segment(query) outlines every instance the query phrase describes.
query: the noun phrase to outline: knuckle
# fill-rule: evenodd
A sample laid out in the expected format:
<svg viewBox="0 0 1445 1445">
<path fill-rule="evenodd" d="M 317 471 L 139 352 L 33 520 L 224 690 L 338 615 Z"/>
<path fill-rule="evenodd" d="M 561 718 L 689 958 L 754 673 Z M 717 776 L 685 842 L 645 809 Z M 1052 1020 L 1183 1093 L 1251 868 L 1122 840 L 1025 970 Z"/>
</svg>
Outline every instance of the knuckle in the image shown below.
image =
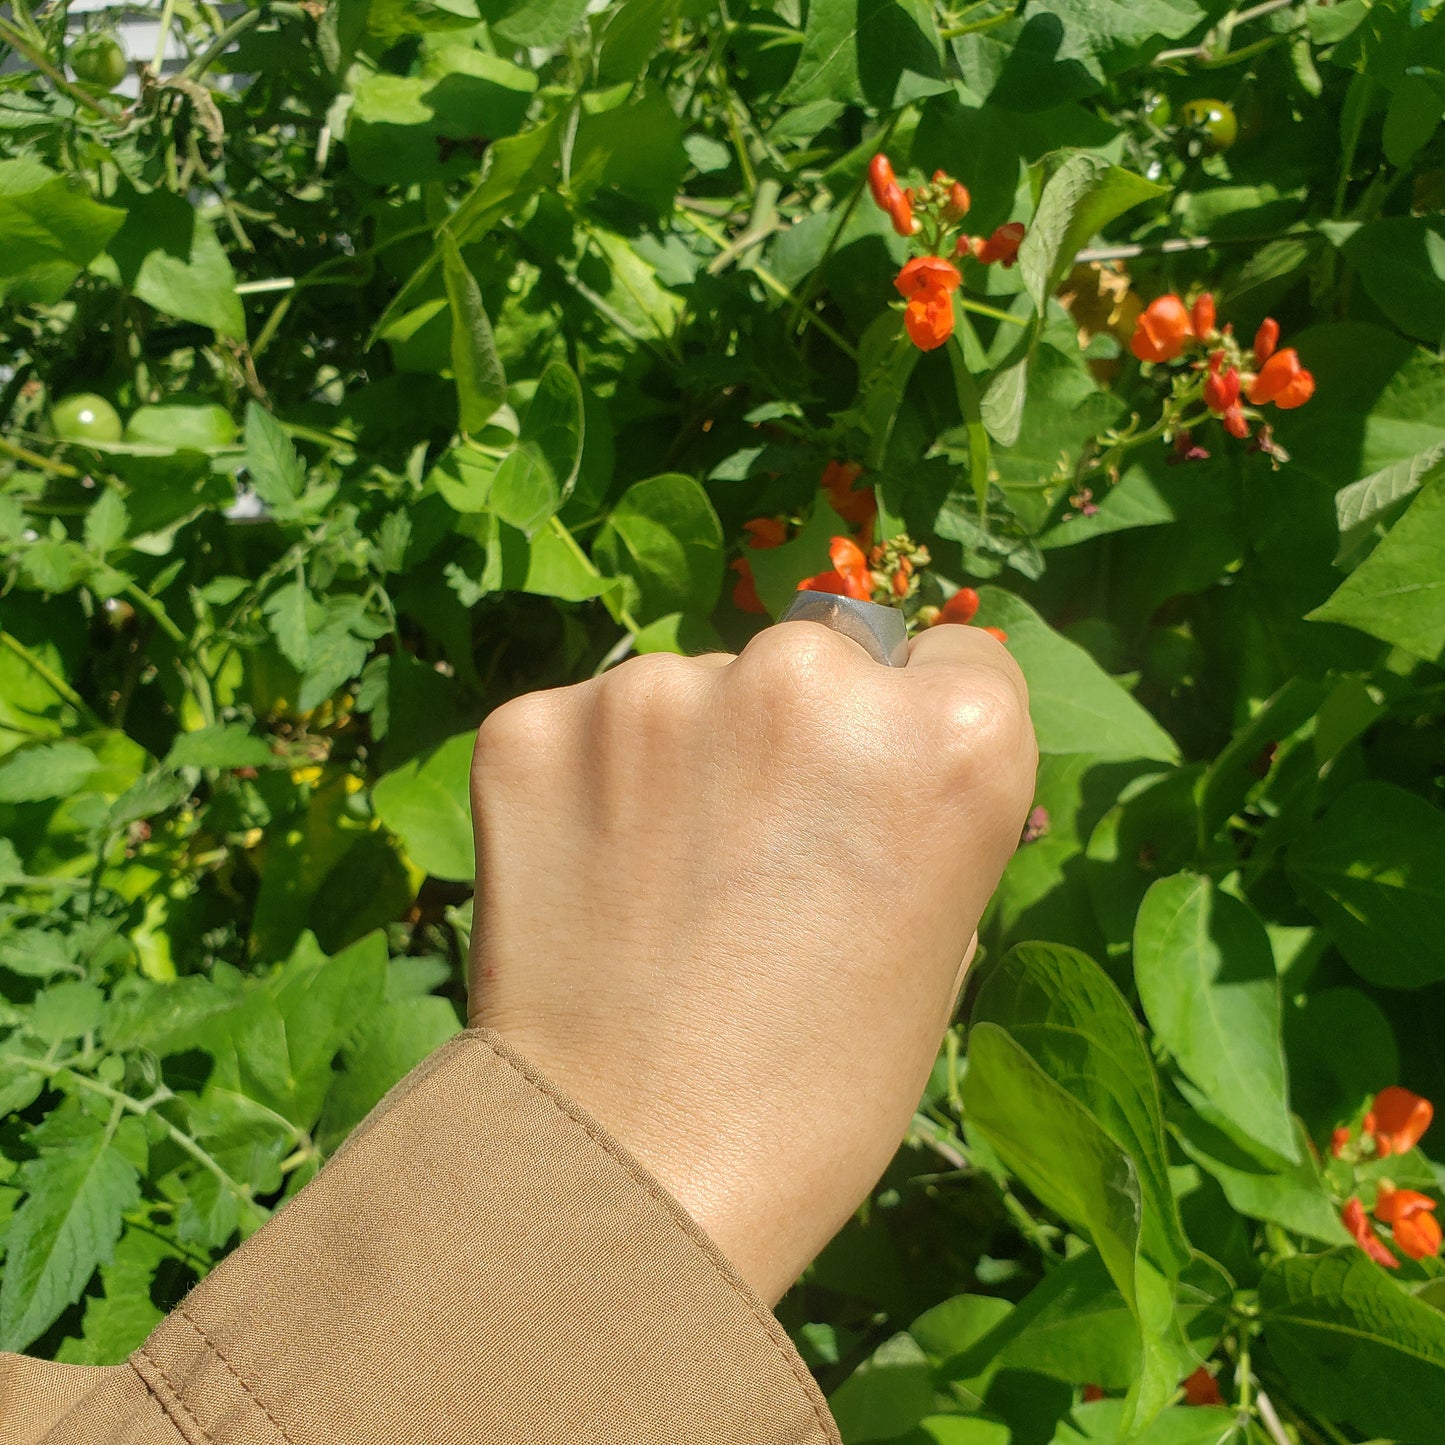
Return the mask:
<svg viewBox="0 0 1445 1445">
<path fill-rule="evenodd" d="M 857 647 L 820 623 L 797 621 L 766 628 L 749 642 L 739 660 L 738 676 L 761 694 L 767 702 L 787 706 L 793 704 L 813 705 L 836 697 L 843 689 L 849 662 L 849 650 Z"/>
<path fill-rule="evenodd" d="M 556 727 L 555 707 L 547 692 L 535 692 L 516 697 L 492 710 L 479 726 L 473 753 L 473 777 L 479 786 L 498 781 L 534 760 Z"/>
<path fill-rule="evenodd" d="M 933 715 L 935 755 L 955 779 L 971 787 L 983 785 L 1007 795 L 1031 791 L 1037 759 L 1034 734 L 1024 694 L 1007 669 L 991 665 L 971 668 L 942 684 Z"/>
</svg>

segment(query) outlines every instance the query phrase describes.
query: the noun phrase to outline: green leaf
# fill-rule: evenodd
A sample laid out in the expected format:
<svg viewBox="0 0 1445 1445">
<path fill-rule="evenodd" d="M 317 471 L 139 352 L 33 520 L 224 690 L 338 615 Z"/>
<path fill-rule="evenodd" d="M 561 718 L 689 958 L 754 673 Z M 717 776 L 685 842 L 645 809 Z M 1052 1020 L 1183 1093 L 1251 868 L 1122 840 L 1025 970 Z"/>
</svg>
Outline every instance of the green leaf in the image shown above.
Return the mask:
<svg viewBox="0 0 1445 1445">
<path fill-rule="evenodd" d="M 571 158 L 570 185 L 578 199 L 589 200 L 599 189 L 614 189 L 640 202 L 660 216 L 670 212 L 680 190 L 689 159 L 683 145 L 685 126 L 662 91 L 651 91 L 635 103 L 582 116 Z"/>
<path fill-rule="evenodd" d="M 18 1178 L 26 1196 L 12 1218 L 6 1236 L 6 1267 L 0 1285 L 0 1350 L 21 1350 L 42 1334 L 81 1293 L 96 1268 L 109 1261 L 121 1232 L 123 1215 L 139 1198 L 138 1168 L 116 1144 L 112 1132 L 99 1121 L 78 1112 L 52 1115 L 34 1137 L 42 1152 L 22 1166 Z"/>
<path fill-rule="evenodd" d="M 454 178 L 476 169 L 491 141 L 513 135 L 523 123 L 537 85 L 535 73 L 467 45 L 449 44 L 425 51 L 421 67 L 413 77 L 378 71 L 363 74 L 355 85 L 347 125 L 348 155 L 357 174 L 377 184 L 415 184 Z"/>
<path fill-rule="evenodd" d="M 706 492 L 695 479 L 679 474 L 665 474 L 631 485 L 613 509 L 594 544 L 594 557 L 603 573 L 629 578 L 639 621 L 648 622 L 674 611 L 709 613 L 716 600 L 722 581 L 724 540 L 721 525 Z"/>
<path fill-rule="evenodd" d="M 87 1299 L 79 1338 L 66 1338 L 55 1356 L 61 1363 L 83 1365 L 119 1365 L 141 1346 L 164 1315 L 152 1298 L 162 1278 L 184 1279 L 173 1244 L 149 1229 L 126 1228 L 117 1243 L 112 1261 L 100 1269 L 102 1292 Z"/>
<path fill-rule="evenodd" d="M 1347 1421 L 1366 1435 L 1421 1442 L 1438 1438 L 1441 1408 L 1445 1400 L 1445 1314 L 1408 1295 L 1360 1251 L 1314 1257 L 1298 1256 L 1278 1261 L 1267 1270 L 1259 1288 L 1264 1338 L 1273 1359 L 1314 1413 L 1326 1419 Z"/>
<path fill-rule="evenodd" d="M 451 508 L 459 513 L 482 513 L 487 510 L 491 491 L 500 463 L 498 458 L 478 451 L 463 443 L 445 453 L 427 475 L 427 486 L 434 486 Z"/>
<path fill-rule="evenodd" d="M 263 605 L 263 611 L 282 655 L 299 671 L 305 671 L 310 653 L 313 613 L 320 612 L 300 576 L 271 594 Z"/>
<path fill-rule="evenodd" d="M 1135 927 L 1134 970 L 1140 999 L 1152 1029 L 1185 1074 L 1233 1125 L 1284 1159 L 1294 1162 L 1299 1156 L 1288 1108 L 1279 983 L 1267 934 L 1249 905 L 1216 890 L 1208 878 L 1182 873 L 1157 881 L 1145 896 Z"/>
<path fill-rule="evenodd" d="M 478 433 L 507 398 L 507 382 L 478 284 L 467 267 L 451 234 L 443 231 L 440 240 L 445 285 L 452 312 L 451 361 L 458 397 L 460 424 L 463 432 Z"/>
<path fill-rule="evenodd" d="M 1274 1223 L 1292 1232 L 1328 1244 L 1346 1243 L 1348 1236 L 1316 1162 L 1306 1146 L 1298 1149 L 1298 1162 L 1292 1165 L 1266 1164 L 1222 1130 L 1207 1122 L 1195 1109 L 1184 1107 L 1171 1116 L 1171 1129 L 1187 1156 L 1218 1182 L 1232 1208 L 1251 1218 Z"/>
<path fill-rule="evenodd" d="M 560 521 L 555 519 L 550 527 L 542 527 L 530 541 L 521 531 L 499 522 L 491 549 L 498 566 L 496 586 L 503 591 L 518 591 L 570 601 L 579 601 L 600 596 L 618 585 L 617 579 L 601 576 L 569 533 L 565 532 Z"/>
<path fill-rule="evenodd" d="M 580 384 L 573 370 L 562 362 L 552 362 L 543 372 L 524 418 L 517 445 L 497 469 L 490 491 L 490 505 L 497 517 L 531 537 L 562 506 L 575 484 L 583 447 L 583 404 Z"/>
<path fill-rule="evenodd" d="M 489 23 L 492 33 L 516 46 L 549 48 L 560 46 L 577 27 L 588 10 L 587 0 L 480 0 L 479 8 L 483 19 Z"/>
<path fill-rule="evenodd" d="M 1130 1432 L 1123 1401 L 1103 1400 L 1076 1406 L 1054 1436 L 1051 1445 L 1117 1445 L 1126 1440 L 1132 1445 L 1232 1445 L 1250 1438 L 1240 1434 L 1235 1411 L 1223 1407 L 1180 1405 L 1164 1411 L 1141 1432 Z"/>
<path fill-rule="evenodd" d="M 1445 108 L 1436 86 L 1422 76 L 1406 73 L 1396 86 L 1386 110 L 1382 136 L 1382 143 L 1387 159 L 1396 167 L 1404 167 L 1430 138 L 1440 121 Z"/>
<path fill-rule="evenodd" d="M 1336 510 L 1341 539 L 1335 562 L 1340 567 L 1353 568 L 1362 560 L 1374 542 L 1381 527 L 1393 523 L 1419 489 L 1445 475 L 1445 441 L 1437 442 L 1408 458 L 1390 465 L 1341 489 L 1336 495 Z"/>
<path fill-rule="evenodd" d="M 1369 982 L 1395 988 L 1415 988 L 1445 978 L 1445 954 L 1440 945 L 1445 932 L 1445 890 L 1439 864 L 1445 853 L 1445 816 L 1415 793 L 1387 783 L 1369 781 L 1351 787 L 1287 849 L 1286 868 L 1300 898 L 1320 920 L 1352 968 Z"/>
<path fill-rule="evenodd" d="M 221 769 L 257 768 L 276 765 L 278 760 L 266 741 L 252 733 L 245 724 L 220 724 L 177 736 L 164 761 L 164 766 L 175 769 L 189 767 Z"/>
<path fill-rule="evenodd" d="M 1116 682 L 1105 673 L 1084 650 L 1054 631 L 1020 597 L 990 586 L 981 590 L 980 624 L 1000 626 L 1008 633 L 1010 650 L 1029 682 L 1031 711 L 1040 750 L 1047 753 L 1091 753 L 1102 758 L 1175 760 L 1178 752 L 1171 736 Z"/>
<path fill-rule="evenodd" d="M 777 617 L 790 603 L 800 581 L 830 568 L 829 545 L 833 536 L 850 534 L 850 527 L 821 496 L 815 502 L 803 526 L 795 537 L 777 548 L 747 549 L 744 554 L 752 571 L 760 598 L 773 616 Z"/>
<path fill-rule="evenodd" d="M 1072 265 L 1075 254 L 1108 224 L 1129 209 L 1165 194 L 1167 188 L 1116 166 L 1095 154 L 1075 151 L 1060 162 L 1046 180 L 1032 221 L 1019 251 L 1018 264 L 1027 289 L 1040 315 L 1044 314 L 1048 300 Z"/>
<path fill-rule="evenodd" d="M 414 759 L 379 780 L 372 795 L 378 817 L 401 841 L 410 859 L 434 878 L 470 882 L 474 876 L 475 864 L 469 802 L 470 764 L 476 734 L 469 732 L 455 736 L 419 759 Z"/>
<path fill-rule="evenodd" d="M 102 557 L 124 539 L 129 523 L 129 513 L 118 492 L 106 488 L 86 516 L 84 524 L 84 538 L 86 547 Z"/>
<path fill-rule="evenodd" d="M 820 100 L 864 104 L 876 110 L 888 111 L 949 88 L 942 71 L 942 49 L 931 7 L 918 0 L 812 0 L 808 9 L 803 49 L 781 100 L 792 106 Z"/>
<path fill-rule="evenodd" d="M 1169 1181 L 1159 1092 L 1153 1064 L 1136 1020 L 1122 994 L 1098 965 L 1083 953 L 1059 944 L 1025 943 L 1014 948 L 986 974 L 972 1016 L 974 1022 L 990 1021 L 1005 1029 L 1045 1073 L 1083 1106 L 1133 1164 L 1141 1196 L 1143 1246 L 1157 1265 L 1172 1277 L 1189 1264 L 1190 1253 Z"/>
<path fill-rule="evenodd" d="M 33 1036 L 46 1044 L 55 1045 L 70 1039 L 77 1039 L 99 1028 L 106 997 L 97 985 L 76 980 L 69 980 L 48 987 L 36 995 L 26 1027 Z"/>
<path fill-rule="evenodd" d="M 0 160 L 0 284 L 35 268 L 65 264 L 78 269 L 92 262 L 127 219 L 124 210 L 95 202 L 81 187 L 32 159 Z"/>
<path fill-rule="evenodd" d="M 997 1024 L 984 1022 L 969 1030 L 968 1067 L 963 1090 L 968 1124 L 979 1131 L 1009 1169 L 1042 1201 L 1091 1238 L 1122 1295 L 1133 1306 L 1136 1300 L 1135 1261 L 1139 1229 L 1140 1191 L 1136 1173 L 1126 1154 L 1111 1140 L 1089 1110 L 1044 1073 L 1027 1052 Z"/>
<path fill-rule="evenodd" d="M 1320 228 L 1336 240 L 1343 254 L 1356 269 L 1367 294 L 1403 332 L 1437 349 L 1445 337 L 1445 220 L 1434 216 L 1394 216 L 1361 224 L 1337 223 L 1333 231 L 1328 223 Z"/>
<path fill-rule="evenodd" d="M 80 790 L 99 766 L 96 756 L 91 750 L 75 742 L 61 741 L 34 745 L 14 750 L 0 764 L 0 803 L 35 802 L 67 797 Z"/>
<path fill-rule="evenodd" d="M 277 420 L 257 402 L 252 399 L 247 406 L 244 436 L 246 466 L 251 486 L 260 498 L 270 506 L 283 512 L 289 511 L 305 490 L 306 467 L 290 438 Z"/>
<path fill-rule="evenodd" d="M 1445 522 L 1445 482 L 1437 478 L 1422 486 L 1411 505 L 1378 546 L 1325 603 L 1307 615 L 1311 620 L 1343 623 L 1402 648 L 1427 661 L 1435 661 L 1445 654 L 1445 572 L 1441 571 L 1439 538 Z"/>
<path fill-rule="evenodd" d="M 186 199 L 168 190 L 159 189 L 148 194 L 128 193 L 125 223 L 112 239 L 107 251 L 121 286 L 163 313 L 210 327 L 224 337 L 244 338 L 245 318 L 230 261 L 210 226 Z"/>
<path fill-rule="evenodd" d="M 893 1439 L 906 1432 L 934 1408 L 935 1392 L 929 1362 L 920 1345 L 907 1333 L 900 1333 L 887 1340 L 847 1378 L 829 1398 L 829 1408 L 841 1435 L 850 1443 Z"/>
</svg>

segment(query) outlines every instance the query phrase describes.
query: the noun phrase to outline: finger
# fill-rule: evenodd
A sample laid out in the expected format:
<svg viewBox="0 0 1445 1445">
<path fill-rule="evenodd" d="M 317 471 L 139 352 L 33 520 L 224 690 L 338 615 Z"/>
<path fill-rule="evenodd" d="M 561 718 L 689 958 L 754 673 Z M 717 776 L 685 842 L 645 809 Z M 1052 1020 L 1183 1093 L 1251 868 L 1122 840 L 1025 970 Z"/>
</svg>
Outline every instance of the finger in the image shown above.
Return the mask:
<svg viewBox="0 0 1445 1445">
<path fill-rule="evenodd" d="M 811 652 L 817 657 L 827 659 L 830 666 L 855 671 L 861 668 L 876 670 L 881 666 L 860 643 L 822 622 L 800 619 L 776 623 L 763 629 L 750 639 L 739 657 L 750 661 L 765 662 L 800 657 Z"/>
<path fill-rule="evenodd" d="M 736 660 L 736 655 L 723 651 L 719 651 L 695 655 L 688 658 L 691 663 L 698 666 L 709 668 L 719 668 L 727 666 Z"/>
<path fill-rule="evenodd" d="M 1028 689 L 1022 671 L 1006 647 L 982 628 L 953 624 L 941 624 L 927 629 L 911 639 L 907 671 L 936 667 L 964 668 L 987 667 L 1008 677 L 1024 706 L 1028 706 Z"/>
</svg>

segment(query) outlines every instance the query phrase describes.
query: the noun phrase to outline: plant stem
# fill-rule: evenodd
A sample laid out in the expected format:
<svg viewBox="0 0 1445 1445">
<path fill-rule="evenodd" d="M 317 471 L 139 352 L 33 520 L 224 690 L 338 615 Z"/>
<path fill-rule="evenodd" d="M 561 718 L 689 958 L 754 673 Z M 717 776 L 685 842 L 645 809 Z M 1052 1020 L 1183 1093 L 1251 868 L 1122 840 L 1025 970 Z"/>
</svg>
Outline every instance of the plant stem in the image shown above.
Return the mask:
<svg viewBox="0 0 1445 1445">
<path fill-rule="evenodd" d="M 550 520 L 550 525 L 557 536 L 591 575 L 600 579 L 604 576 L 559 517 L 555 515 Z M 641 626 L 627 608 L 619 603 L 617 607 L 617 618 L 633 637 L 641 630 Z"/>
<path fill-rule="evenodd" d="M 0 16 L 0 39 L 8 44 L 82 107 L 107 120 L 115 121 L 119 114 L 99 101 L 69 79 L 9 21 Z"/>
<path fill-rule="evenodd" d="M 151 67 L 156 77 L 160 77 L 165 58 L 165 52 L 174 18 L 175 0 L 164 0 L 155 49 Z"/>
<path fill-rule="evenodd" d="M 53 475 L 69 478 L 80 478 L 83 474 L 81 470 L 70 465 L 41 455 L 0 436 L 0 450 L 16 459 Z"/>
<path fill-rule="evenodd" d="M 79 712 L 89 725 L 99 728 L 104 725 L 100 718 L 71 686 L 18 639 L 6 631 L 0 629 L 0 644 L 22 661 L 64 701 Z"/>
<path fill-rule="evenodd" d="M 1255 1395 L 1255 1407 L 1262 1424 L 1274 1445 L 1292 1445 L 1267 1393 L 1261 1388 Z"/>
<path fill-rule="evenodd" d="M 984 303 L 973 300 L 960 294 L 957 301 L 963 310 L 1023 328 L 1029 327 L 1030 320 L 1021 318 Z"/>
</svg>

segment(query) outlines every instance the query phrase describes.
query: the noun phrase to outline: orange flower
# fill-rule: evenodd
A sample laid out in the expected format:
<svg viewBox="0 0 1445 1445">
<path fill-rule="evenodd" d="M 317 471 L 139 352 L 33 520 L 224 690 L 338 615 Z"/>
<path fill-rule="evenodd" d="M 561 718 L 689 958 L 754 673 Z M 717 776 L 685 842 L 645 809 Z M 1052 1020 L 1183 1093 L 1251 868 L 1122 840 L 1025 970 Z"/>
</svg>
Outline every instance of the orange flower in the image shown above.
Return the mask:
<svg viewBox="0 0 1445 1445">
<path fill-rule="evenodd" d="M 958 181 L 954 181 L 950 184 L 948 198 L 943 208 L 943 218 L 951 222 L 959 220 L 968 213 L 971 206 L 971 196 L 966 187 Z"/>
<path fill-rule="evenodd" d="M 1351 1134 L 1348 1128 L 1342 1126 L 1334 1129 L 1331 1136 L 1330 1151 L 1335 1160 L 1342 1158 L 1351 1141 Z"/>
<path fill-rule="evenodd" d="M 1248 396 L 1251 403 L 1257 405 L 1273 402 L 1282 409 L 1290 409 L 1303 405 L 1314 394 L 1315 384 L 1313 375 L 1301 365 L 1298 353 L 1293 347 L 1272 354 L 1249 385 Z"/>
<path fill-rule="evenodd" d="M 1026 228 L 1022 222 L 1009 222 L 996 228 L 988 239 L 974 238 L 972 245 L 973 255 L 985 265 L 998 261 L 1007 269 L 1015 263 L 1020 246 L 1026 234 Z"/>
<path fill-rule="evenodd" d="M 1395 1242 L 1410 1258 L 1417 1260 L 1435 1256 L 1441 1251 L 1442 1229 L 1433 1212 L 1437 1207 L 1436 1201 L 1417 1191 L 1406 1189 L 1395 1190 L 1388 1182 L 1381 1182 L 1374 1215 L 1382 1222 L 1392 1226 Z"/>
<path fill-rule="evenodd" d="M 830 460 L 826 466 L 820 479 L 820 488 L 826 495 L 834 511 L 857 530 L 860 543 L 868 539 L 876 513 L 876 498 L 872 487 L 856 490 L 853 484 L 864 470 L 859 463 Z"/>
<path fill-rule="evenodd" d="M 1237 403 L 1226 409 L 1222 418 L 1225 428 L 1230 434 L 1239 439 L 1246 439 L 1249 435 L 1249 424 L 1241 407 Z"/>
<path fill-rule="evenodd" d="M 895 289 L 903 296 L 908 299 L 937 289 L 949 294 L 961 284 L 961 274 L 955 266 L 944 258 L 930 255 L 913 258 L 903 265 L 895 279 Z"/>
<path fill-rule="evenodd" d="M 969 624 L 979 610 L 980 600 L 978 593 L 974 589 L 967 587 L 961 587 L 944 603 L 937 619 L 937 623 Z"/>
<path fill-rule="evenodd" d="M 1179 356 L 1191 334 L 1191 318 L 1188 310 L 1177 295 L 1170 293 L 1155 299 L 1139 314 L 1130 344 L 1132 353 L 1141 361 L 1166 362 Z"/>
<path fill-rule="evenodd" d="M 912 236 L 919 228 L 919 223 L 914 219 L 910 194 L 901 190 L 895 185 L 890 186 L 885 193 L 884 207 L 889 213 L 895 233 L 905 237 Z"/>
<path fill-rule="evenodd" d="M 732 603 L 742 611 L 758 615 L 767 615 L 767 610 L 758 593 L 750 565 L 746 558 L 738 557 L 729 564 L 731 570 L 739 574 L 733 588 Z"/>
<path fill-rule="evenodd" d="M 851 537 L 832 537 L 829 552 L 833 566 L 832 570 L 818 574 L 799 583 L 797 590 L 814 590 L 852 597 L 858 600 L 871 600 L 873 583 L 866 556 Z"/>
<path fill-rule="evenodd" d="M 1008 638 L 1007 632 L 1000 628 L 992 626 L 982 627 L 982 631 L 993 637 L 1002 644 L 1007 644 Z"/>
<path fill-rule="evenodd" d="M 1266 317 L 1261 323 L 1256 333 L 1253 346 L 1256 364 L 1262 367 L 1275 352 L 1281 330 L 1278 323 L 1273 317 Z"/>
<path fill-rule="evenodd" d="M 1362 1202 L 1353 1196 L 1344 1207 L 1342 1214 L 1343 1223 L 1368 1256 L 1383 1267 L 1394 1269 L 1399 1268 L 1399 1262 L 1390 1252 L 1376 1234 L 1367 1217 Z"/>
<path fill-rule="evenodd" d="M 1414 1147 L 1430 1126 L 1433 1116 L 1433 1106 L 1430 1101 L 1399 1086 L 1389 1086 L 1376 1096 L 1370 1116 L 1366 1117 L 1365 1130 L 1374 1135 L 1378 1151 L 1381 1155 L 1406 1153 Z"/>
<path fill-rule="evenodd" d="M 1218 1406 L 1224 1403 L 1215 1378 L 1205 1366 L 1199 1366 L 1183 1383 L 1186 1404 L 1193 1406 Z"/>
<path fill-rule="evenodd" d="M 890 186 L 896 189 L 896 180 L 894 171 L 888 158 L 885 154 L 880 153 L 873 156 L 868 166 L 868 184 L 875 204 L 881 209 L 888 209 L 887 198 Z"/>
<path fill-rule="evenodd" d="M 1082 1399 L 1084 1403 L 1092 1403 L 1106 1399 L 1106 1393 L 1100 1386 L 1087 1382 L 1082 1389 Z"/>
<path fill-rule="evenodd" d="M 1194 302 L 1191 309 L 1191 324 L 1194 335 L 1200 340 L 1207 340 L 1214 334 L 1216 327 L 1216 309 L 1212 293 L 1204 292 Z"/>
<path fill-rule="evenodd" d="M 943 345 L 953 333 L 955 321 L 952 301 L 947 291 L 939 288 L 913 295 L 905 308 L 904 319 L 905 328 L 911 341 L 922 351 L 931 351 Z"/>
<path fill-rule="evenodd" d="M 752 549 L 768 549 L 782 545 L 787 539 L 787 528 L 784 519 L 776 517 L 759 517 L 744 522 L 743 527 L 749 535 L 748 546 Z"/>
<path fill-rule="evenodd" d="M 1206 405 L 1217 414 L 1224 415 L 1232 406 L 1237 409 L 1241 388 L 1240 372 L 1234 367 L 1221 371 L 1224 351 L 1216 351 L 1211 356 L 1203 394 Z"/>
</svg>

